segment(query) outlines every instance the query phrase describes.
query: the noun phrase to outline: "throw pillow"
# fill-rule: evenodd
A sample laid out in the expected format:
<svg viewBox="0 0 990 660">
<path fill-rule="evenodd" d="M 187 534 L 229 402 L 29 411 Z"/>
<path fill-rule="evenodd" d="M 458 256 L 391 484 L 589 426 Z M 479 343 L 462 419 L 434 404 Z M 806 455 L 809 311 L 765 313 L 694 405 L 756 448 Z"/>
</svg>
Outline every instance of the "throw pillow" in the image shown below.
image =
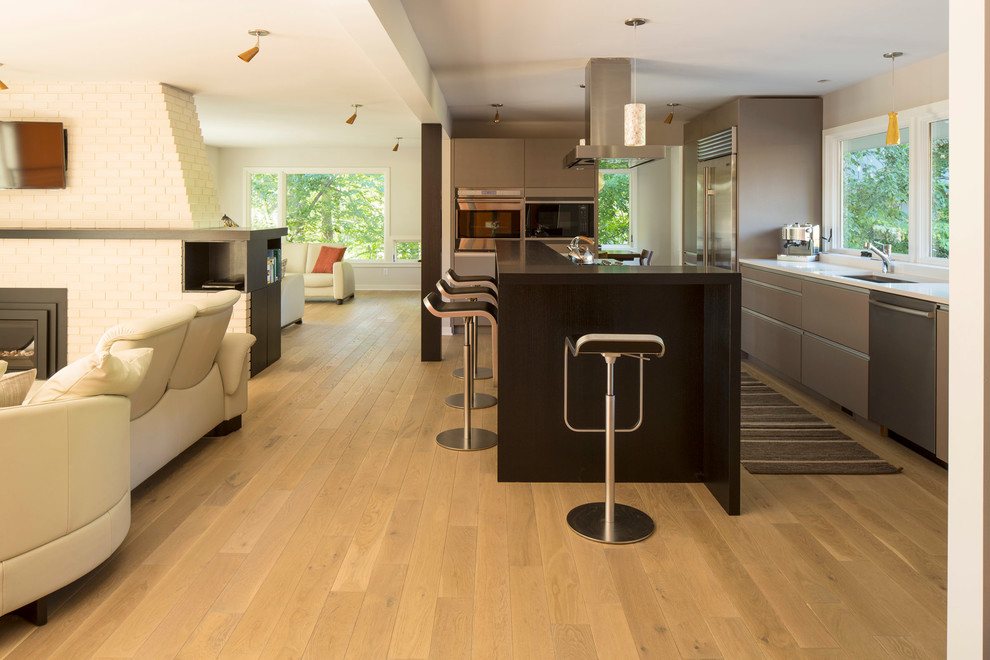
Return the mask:
<svg viewBox="0 0 990 660">
<path fill-rule="evenodd" d="M 135 392 L 143 380 L 150 365 L 153 348 L 137 348 L 115 352 L 102 351 L 91 354 L 72 363 L 60 370 L 53 376 L 32 396 L 29 403 L 35 403 L 80 398 L 107 394 L 129 396 Z"/>
<path fill-rule="evenodd" d="M 322 246 L 313 269 L 312 273 L 333 273 L 333 264 L 342 260 L 346 247 L 334 247 Z"/>
<path fill-rule="evenodd" d="M 26 371 L 14 372 L 3 375 L 0 379 L 0 408 L 21 405 L 35 380 L 37 373 L 36 369 L 31 369 Z"/>
</svg>

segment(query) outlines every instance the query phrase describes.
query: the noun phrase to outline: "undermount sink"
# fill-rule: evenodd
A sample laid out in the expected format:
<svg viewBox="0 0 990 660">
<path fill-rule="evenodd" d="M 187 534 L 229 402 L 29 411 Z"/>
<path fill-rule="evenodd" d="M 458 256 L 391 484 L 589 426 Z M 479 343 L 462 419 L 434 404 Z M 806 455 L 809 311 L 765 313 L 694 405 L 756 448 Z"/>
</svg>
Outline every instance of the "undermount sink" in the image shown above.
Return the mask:
<svg viewBox="0 0 990 660">
<path fill-rule="evenodd" d="M 873 273 L 867 273 L 869 274 L 849 275 L 845 275 L 844 277 L 870 282 L 879 283 L 917 283 L 917 280 L 895 277 Z"/>
</svg>

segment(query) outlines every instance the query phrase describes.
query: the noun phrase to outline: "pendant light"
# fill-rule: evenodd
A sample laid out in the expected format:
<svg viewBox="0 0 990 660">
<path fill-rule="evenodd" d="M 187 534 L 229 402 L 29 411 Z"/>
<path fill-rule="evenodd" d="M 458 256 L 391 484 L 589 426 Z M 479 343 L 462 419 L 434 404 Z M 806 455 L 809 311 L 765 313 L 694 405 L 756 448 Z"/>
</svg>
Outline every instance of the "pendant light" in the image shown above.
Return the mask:
<svg viewBox="0 0 990 660">
<path fill-rule="evenodd" d="M 394 146 L 391 151 L 396 152 L 398 151 L 399 147 L 399 141 L 404 138 L 400 137 L 396 137 L 396 142 Z"/>
<path fill-rule="evenodd" d="M 268 36 L 271 32 L 261 29 L 248 30 L 248 35 L 256 36 L 257 40 L 255 46 L 238 55 L 238 58 L 246 62 L 250 62 L 260 50 L 260 38 L 263 36 Z"/>
<path fill-rule="evenodd" d="M 2 82 L 4 81 L 0 81 L 0 91 L 7 90 L 9 89 L 7 85 Z M 0 67 L 4 66 L 2 65 L 4 64 L 0 63 Z"/>
<path fill-rule="evenodd" d="M 667 124 L 671 124 L 674 116 L 673 108 L 678 106 L 681 104 L 674 102 L 665 104 L 671 109 L 670 111 L 664 120 L 663 123 Z"/>
<path fill-rule="evenodd" d="M 351 104 L 354 109 L 354 113 L 344 122 L 352 126 L 357 117 L 357 112 L 358 108 L 363 107 L 361 104 Z"/>
<path fill-rule="evenodd" d="M 894 111 L 895 107 L 894 100 L 894 69 L 895 59 L 903 55 L 903 52 L 897 51 L 883 53 L 883 57 L 891 60 L 891 112 L 888 113 L 888 128 L 886 136 L 886 145 L 900 145 L 900 133 L 898 125 L 898 114 Z"/>
<path fill-rule="evenodd" d="M 646 132 L 646 111 L 645 104 L 636 102 L 636 82 L 637 78 L 636 71 L 636 28 L 646 23 L 646 19 L 640 18 L 632 18 L 624 21 L 625 25 L 634 27 L 634 47 L 632 89 L 632 102 L 624 105 L 624 146 L 644 146 L 646 142 L 645 136 Z"/>
<path fill-rule="evenodd" d="M 503 107 L 503 104 L 499 103 L 493 103 L 489 104 L 496 109 L 494 117 L 492 123 L 495 124 L 500 124 L 500 117 L 499 108 Z"/>
</svg>

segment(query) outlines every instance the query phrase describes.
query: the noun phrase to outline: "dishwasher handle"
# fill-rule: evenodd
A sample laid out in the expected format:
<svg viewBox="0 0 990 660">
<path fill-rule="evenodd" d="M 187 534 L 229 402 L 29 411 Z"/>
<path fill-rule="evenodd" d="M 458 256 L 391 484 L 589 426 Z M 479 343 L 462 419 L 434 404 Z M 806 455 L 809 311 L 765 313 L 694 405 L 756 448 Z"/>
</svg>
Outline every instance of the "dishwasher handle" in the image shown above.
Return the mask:
<svg viewBox="0 0 990 660">
<path fill-rule="evenodd" d="M 931 319 L 935 318 L 935 312 L 929 312 L 902 307 L 870 299 L 869 304 L 881 308 L 900 313 Z"/>
</svg>

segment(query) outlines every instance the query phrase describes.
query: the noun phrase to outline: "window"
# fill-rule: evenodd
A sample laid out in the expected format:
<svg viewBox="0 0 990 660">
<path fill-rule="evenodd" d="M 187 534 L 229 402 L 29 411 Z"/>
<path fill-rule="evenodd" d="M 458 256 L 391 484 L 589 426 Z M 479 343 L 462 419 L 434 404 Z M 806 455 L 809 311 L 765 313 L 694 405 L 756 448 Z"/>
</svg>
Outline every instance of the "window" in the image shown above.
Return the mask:
<svg viewBox="0 0 990 660">
<path fill-rule="evenodd" d="M 624 159 L 614 163 L 602 159 L 599 163 L 598 184 L 598 242 L 602 245 L 631 245 L 633 241 L 633 228 L 630 210 L 631 186 L 634 179 Z"/>
<path fill-rule="evenodd" d="M 285 170 L 272 171 L 248 171 L 251 226 L 255 228 L 284 226 L 288 228 L 287 239 L 291 242 L 337 242 L 347 244 L 347 260 L 384 260 L 387 247 L 392 253 L 392 245 L 387 246 L 388 212 L 388 170 Z"/>
<path fill-rule="evenodd" d="M 859 254 L 865 243 L 891 244 L 893 252 L 903 260 L 946 265 L 948 257 L 948 103 L 944 102 L 900 112 L 901 145 L 885 145 L 886 116 L 824 131 L 824 236 L 833 236 L 829 250 L 840 253 Z"/>
<path fill-rule="evenodd" d="M 416 261 L 421 259 L 421 241 L 417 240 L 394 240 L 394 252 L 393 261 Z"/>
</svg>

